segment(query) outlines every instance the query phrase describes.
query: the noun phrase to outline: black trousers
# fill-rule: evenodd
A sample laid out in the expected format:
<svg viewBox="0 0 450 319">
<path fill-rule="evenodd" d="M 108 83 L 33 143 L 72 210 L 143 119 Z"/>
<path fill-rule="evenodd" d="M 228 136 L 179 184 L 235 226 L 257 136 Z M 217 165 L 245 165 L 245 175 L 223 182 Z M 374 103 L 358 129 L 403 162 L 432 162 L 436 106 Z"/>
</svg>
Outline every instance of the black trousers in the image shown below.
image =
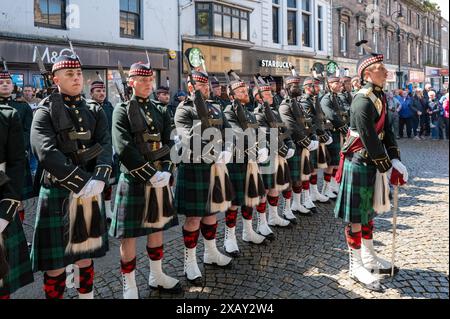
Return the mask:
<svg viewBox="0 0 450 319">
<path fill-rule="evenodd" d="M 400 118 L 399 121 L 399 136 L 402 138 L 404 135 L 404 128 L 406 124 L 407 137 L 410 138 L 412 137 L 413 126 L 412 125 L 412 118 Z"/>
</svg>

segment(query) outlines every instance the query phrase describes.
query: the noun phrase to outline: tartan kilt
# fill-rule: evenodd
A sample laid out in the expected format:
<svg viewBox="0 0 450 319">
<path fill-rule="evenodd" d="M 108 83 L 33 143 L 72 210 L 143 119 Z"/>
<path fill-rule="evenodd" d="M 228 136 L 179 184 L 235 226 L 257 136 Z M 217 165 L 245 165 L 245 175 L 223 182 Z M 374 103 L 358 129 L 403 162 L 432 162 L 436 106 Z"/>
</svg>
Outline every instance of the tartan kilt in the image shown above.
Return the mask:
<svg viewBox="0 0 450 319">
<path fill-rule="evenodd" d="M 270 162 L 266 162 L 268 163 L 258 164 L 260 165 L 262 174 L 261 175 L 264 185 L 265 189 L 268 190 L 273 189 L 276 181 L 275 180 L 274 174 L 263 174 L 264 170 L 267 170 L 270 166 Z"/>
<path fill-rule="evenodd" d="M 330 145 L 326 146 L 328 150 L 330 156 L 329 161 L 329 165 L 332 166 L 339 166 L 340 160 L 341 143 L 340 141 L 341 137 L 341 133 L 338 131 L 334 131 L 330 133 L 333 140 L 333 141 Z"/>
<path fill-rule="evenodd" d="M 241 163 L 232 163 L 227 165 L 229 173 L 230 179 L 234 188 L 235 193 L 235 197 L 233 201 L 232 200 L 232 205 L 236 206 L 240 206 L 244 205 L 245 201 L 245 187 L 247 172 L 247 164 Z"/>
<path fill-rule="evenodd" d="M 31 257 L 32 265 L 35 272 L 61 269 L 80 260 L 104 257 L 109 249 L 108 236 L 107 231 L 102 237 L 102 246 L 94 251 L 87 253 L 72 254 L 65 252 L 66 246 L 64 233 L 65 229 L 64 224 L 65 215 L 63 211 L 65 202 L 68 198 L 70 193 L 68 190 L 54 187 L 48 188 L 41 186 L 37 208 L 35 227 Z M 106 225 L 104 206 L 102 204 L 101 215 Z"/>
<path fill-rule="evenodd" d="M 0 296 L 9 295 L 21 288 L 33 282 L 33 275 L 27 243 L 24 233 L 18 214 L 15 214 L 13 221 L 9 224 L 2 235 L 3 237 L 3 242 L 7 257 L 7 261 L 9 265 L 9 271 L 7 276 L 3 280 L 3 284 L 0 288 Z"/>
<path fill-rule="evenodd" d="M 336 218 L 340 218 L 349 223 L 358 223 L 367 224 L 375 215 L 373 208 L 373 202 L 374 188 L 377 168 L 373 165 L 365 165 L 360 159 L 356 158 L 350 159 L 346 158 L 345 160 L 339 194 L 336 200 L 336 205 L 334 211 Z"/>
<path fill-rule="evenodd" d="M 22 191 L 22 201 L 24 201 L 34 197 L 38 195 L 34 193 L 33 186 L 33 179 L 31 171 L 30 164 L 28 160 L 26 160 L 25 169 L 25 176 L 24 185 Z"/>
<path fill-rule="evenodd" d="M 174 206 L 178 214 L 184 215 L 188 217 L 203 217 L 216 214 L 215 212 L 211 213 L 208 209 L 207 205 L 208 201 L 210 182 L 211 164 L 202 163 L 192 164 L 180 163 L 178 169 L 174 202 Z"/>
<path fill-rule="evenodd" d="M 291 174 L 291 178 L 292 182 L 296 182 L 301 180 L 301 150 L 297 145 L 297 148 L 294 156 L 291 158 L 287 160 Z"/>
<path fill-rule="evenodd" d="M 167 230 L 179 224 L 176 213 L 169 222 L 165 224 L 163 228 L 147 228 L 142 226 L 142 213 L 145 209 L 145 184 L 136 181 L 135 178 L 128 174 L 121 173 L 118 183 L 115 200 L 114 211 L 109 233 L 113 237 L 120 239 L 127 238 L 135 238 L 150 235 L 158 232 Z"/>
</svg>

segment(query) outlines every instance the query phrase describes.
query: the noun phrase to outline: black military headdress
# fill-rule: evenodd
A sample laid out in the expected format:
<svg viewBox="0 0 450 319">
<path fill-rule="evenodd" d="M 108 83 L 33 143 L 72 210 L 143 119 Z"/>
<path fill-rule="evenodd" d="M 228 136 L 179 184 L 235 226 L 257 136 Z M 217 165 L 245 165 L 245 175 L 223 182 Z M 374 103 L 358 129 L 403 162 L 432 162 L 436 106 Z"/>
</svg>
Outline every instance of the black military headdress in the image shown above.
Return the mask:
<svg viewBox="0 0 450 319">
<path fill-rule="evenodd" d="M 312 77 L 306 77 L 304 81 L 303 82 L 303 86 L 313 85 L 315 84 L 320 85 L 321 81 L 319 79 Z"/>
<path fill-rule="evenodd" d="M 210 83 L 212 88 L 215 88 L 220 87 L 220 83 L 218 79 L 217 80 L 216 76 L 212 75 L 212 77 L 210 79 Z"/>
<path fill-rule="evenodd" d="M 242 80 L 240 78 L 236 73 L 234 70 L 231 70 L 227 73 L 230 78 L 230 81 L 229 86 L 231 90 L 235 90 L 235 89 L 243 87 L 247 87 L 247 84 Z"/>
<path fill-rule="evenodd" d="M 105 83 L 102 81 L 98 80 L 91 82 L 90 90 L 91 92 L 95 89 L 106 89 Z"/>
<path fill-rule="evenodd" d="M 11 79 L 11 75 L 8 69 L 6 61 L 2 58 L 2 62 L 1 65 L 2 69 L 0 69 L 0 79 Z"/>
<path fill-rule="evenodd" d="M 290 76 L 286 78 L 285 83 L 286 86 L 292 84 L 297 84 L 301 83 L 301 78 L 297 73 L 294 66 L 290 66 L 291 74 Z"/>
<path fill-rule="evenodd" d="M 149 63 L 145 63 L 140 61 L 131 65 L 129 73 L 129 77 L 139 76 L 148 77 L 153 76 L 153 71 L 151 66 Z"/>
<path fill-rule="evenodd" d="M 327 79 L 329 84 L 330 83 L 340 82 L 341 78 L 336 76 L 331 76 Z"/>
<path fill-rule="evenodd" d="M 157 95 L 162 94 L 169 94 L 169 87 L 165 86 L 159 86 L 157 90 L 156 89 L 156 93 Z"/>
<path fill-rule="evenodd" d="M 357 67 L 357 71 L 358 75 L 359 76 L 361 81 L 363 81 L 364 71 L 367 67 L 376 63 L 383 62 L 384 58 L 384 54 L 375 53 L 367 44 L 367 40 L 363 40 L 356 43 L 356 44 L 359 48 L 361 46 L 365 47 L 363 48 L 369 53 L 365 55 L 358 61 Z"/>
</svg>

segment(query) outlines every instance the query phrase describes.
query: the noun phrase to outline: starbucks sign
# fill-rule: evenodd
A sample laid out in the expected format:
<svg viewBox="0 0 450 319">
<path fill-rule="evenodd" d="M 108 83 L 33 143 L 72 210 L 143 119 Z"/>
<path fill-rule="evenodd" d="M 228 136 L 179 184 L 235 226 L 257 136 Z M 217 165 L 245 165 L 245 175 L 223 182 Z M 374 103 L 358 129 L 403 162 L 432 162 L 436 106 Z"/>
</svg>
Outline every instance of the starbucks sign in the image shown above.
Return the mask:
<svg viewBox="0 0 450 319">
<path fill-rule="evenodd" d="M 284 69 L 288 69 L 291 67 L 291 63 L 290 63 L 286 61 L 265 60 L 261 60 L 260 62 L 260 66 L 262 67 L 273 68 Z"/>
</svg>

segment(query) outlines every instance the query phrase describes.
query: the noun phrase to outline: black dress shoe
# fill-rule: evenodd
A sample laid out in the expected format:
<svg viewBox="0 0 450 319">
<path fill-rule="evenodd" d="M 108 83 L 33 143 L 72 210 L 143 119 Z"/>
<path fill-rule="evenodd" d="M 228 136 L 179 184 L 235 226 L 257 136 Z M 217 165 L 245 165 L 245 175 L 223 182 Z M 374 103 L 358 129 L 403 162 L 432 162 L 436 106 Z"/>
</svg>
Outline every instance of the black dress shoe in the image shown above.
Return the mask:
<svg viewBox="0 0 450 319">
<path fill-rule="evenodd" d="M 182 287 L 180 283 L 176 283 L 178 284 L 172 288 L 166 288 L 162 286 L 155 287 L 151 286 L 148 287 L 153 290 L 157 290 L 161 293 L 176 294 L 180 294 L 182 291 Z"/>
</svg>

